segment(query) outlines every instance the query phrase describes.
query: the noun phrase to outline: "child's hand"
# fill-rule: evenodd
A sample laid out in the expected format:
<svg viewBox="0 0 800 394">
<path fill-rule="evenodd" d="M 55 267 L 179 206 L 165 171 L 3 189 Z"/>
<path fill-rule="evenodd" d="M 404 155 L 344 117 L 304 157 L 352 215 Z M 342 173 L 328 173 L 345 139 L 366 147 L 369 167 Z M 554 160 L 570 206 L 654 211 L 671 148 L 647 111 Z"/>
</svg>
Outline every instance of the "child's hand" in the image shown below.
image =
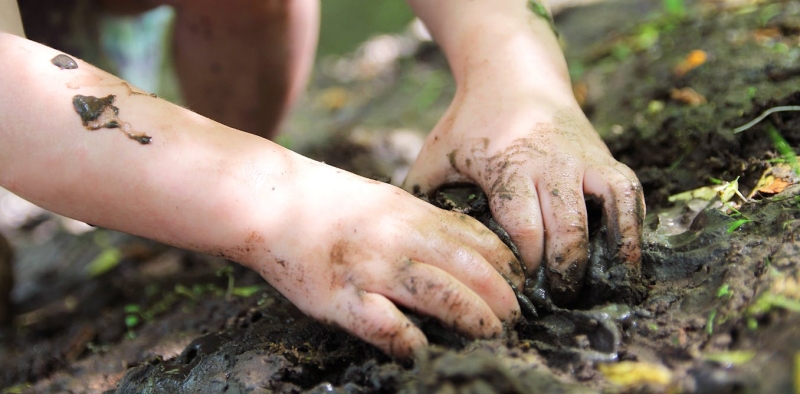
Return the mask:
<svg viewBox="0 0 800 394">
<path fill-rule="evenodd" d="M 405 183 L 407 190 L 417 186 L 424 192 L 429 192 L 446 182 L 469 182 L 479 184 L 487 194 L 494 217 L 505 229 L 519 248 L 526 267 L 530 273 L 544 261 L 554 295 L 563 300 L 573 299 L 580 290 L 588 258 L 587 210 L 584 202 L 585 196 L 595 196 L 603 205 L 605 223 L 608 227 L 609 249 L 619 260 L 637 269 L 640 261 L 640 241 L 644 211 L 643 193 L 636 176 L 629 168 L 615 160 L 576 104 L 570 105 L 571 98 L 559 101 L 530 94 L 512 95 L 505 91 L 492 87 L 485 90 L 472 89 L 469 94 L 459 94 L 443 118 L 429 136 Z M 557 106 L 552 101 L 558 101 L 567 105 Z"/>
<path fill-rule="evenodd" d="M 513 321 L 521 314 L 515 296 L 503 276 L 510 279 L 516 286 L 522 286 L 523 272 L 513 255 L 492 232 L 470 217 L 438 209 L 393 186 L 372 181 L 317 163 L 309 163 L 296 171 L 293 196 L 282 216 L 286 219 L 263 245 L 263 250 L 257 247 L 246 264 L 257 271 L 304 312 L 317 319 L 341 327 L 394 356 L 407 358 L 414 349 L 427 344 L 424 334 L 405 317 L 395 304 L 416 312 L 438 318 L 445 324 L 471 337 L 489 337 L 501 333 L 501 321 Z"/>
<path fill-rule="evenodd" d="M 404 185 L 410 191 L 416 186 L 426 193 L 447 182 L 472 182 L 482 187 L 487 194 L 494 217 L 516 243 L 528 272 L 533 272 L 544 260 L 554 295 L 561 301 L 571 301 L 581 288 L 588 258 L 587 212 L 583 196 L 593 195 L 602 202 L 609 237 L 608 250 L 637 271 L 640 263 L 640 241 L 644 212 L 643 194 L 635 173 L 613 158 L 575 101 L 565 60 L 549 20 L 533 9 L 544 4 L 538 1 L 494 0 L 464 2 L 455 0 L 426 1 L 409 0 L 447 56 L 458 88 L 450 108 L 429 136 Z"/>
</svg>

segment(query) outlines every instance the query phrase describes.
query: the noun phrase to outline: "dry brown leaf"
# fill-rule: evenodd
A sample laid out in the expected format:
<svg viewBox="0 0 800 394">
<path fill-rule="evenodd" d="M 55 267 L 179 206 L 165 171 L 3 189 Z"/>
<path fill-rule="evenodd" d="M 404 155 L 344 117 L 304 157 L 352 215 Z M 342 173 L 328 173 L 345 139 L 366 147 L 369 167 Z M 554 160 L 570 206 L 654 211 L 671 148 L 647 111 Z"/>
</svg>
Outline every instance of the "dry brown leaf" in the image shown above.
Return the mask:
<svg viewBox="0 0 800 394">
<path fill-rule="evenodd" d="M 693 106 L 704 104 L 707 102 L 706 98 L 701 94 L 697 92 L 693 89 L 689 87 L 684 87 L 686 88 L 676 89 L 674 88 L 670 90 L 670 98 L 676 101 Z"/>
<path fill-rule="evenodd" d="M 791 183 L 785 180 L 778 178 L 774 178 L 770 184 L 758 189 L 759 192 L 763 194 L 777 194 L 781 192 L 793 183 Z"/>
<path fill-rule="evenodd" d="M 773 195 L 781 192 L 789 186 L 797 183 L 798 179 L 791 166 L 785 163 L 778 163 L 773 166 L 766 169 L 748 197 L 752 198 L 757 192 L 765 195 Z"/>
</svg>

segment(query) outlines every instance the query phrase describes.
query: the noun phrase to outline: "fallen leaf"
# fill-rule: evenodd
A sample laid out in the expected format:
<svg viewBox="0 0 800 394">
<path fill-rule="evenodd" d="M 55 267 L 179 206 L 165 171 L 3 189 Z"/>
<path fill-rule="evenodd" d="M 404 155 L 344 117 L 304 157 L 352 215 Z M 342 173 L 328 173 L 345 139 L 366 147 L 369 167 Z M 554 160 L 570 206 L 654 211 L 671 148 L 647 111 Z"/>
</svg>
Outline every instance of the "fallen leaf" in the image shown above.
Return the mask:
<svg viewBox="0 0 800 394">
<path fill-rule="evenodd" d="M 693 89 L 689 87 L 684 87 L 686 88 L 676 89 L 674 88 L 670 90 L 670 98 L 676 101 L 693 106 L 697 106 L 703 104 L 707 102 L 706 98 L 701 94 L 697 92 Z"/>
<path fill-rule="evenodd" d="M 791 166 L 785 163 L 778 163 L 766 169 L 753 189 L 748 197 L 752 198 L 757 192 L 765 195 L 772 195 L 780 193 L 788 187 L 798 182 L 797 176 L 793 171 Z"/>
<path fill-rule="evenodd" d="M 711 186 L 707 186 L 683 192 L 672 195 L 668 197 L 668 202 L 685 201 L 690 201 L 696 199 L 705 200 L 709 201 L 717 196 L 717 190 L 714 189 L 716 188 Z"/>
<path fill-rule="evenodd" d="M 693 50 L 687 55 L 685 59 L 680 62 L 673 70 L 673 72 L 676 76 L 680 77 L 684 75 L 695 68 L 705 63 L 708 57 L 706 52 L 701 50 Z"/>
<path fill-rule="evenodd" d="M 791 183 L 779 178 L 774 178 L 770 184 L 764 187 L 758 189 L 759 192 L 765 194 L 776 194 L 781 192 L 787 187 L 791 185 Z"/>
<path fill-rule="evenodd" d="M 744 200 L 746 199 L 740 194 L 738 187 L 738 178 L 730 182 L 723 182 L 717 185 L 710 186 L 706 186 L 676 194 L 668 197 L 668 202 L 685 201 L 690 201 L 696 199 L 710 201 L 719 195 L 721 202 L 727 202 L 735 196 L 738 196 Z"/>
<path fill-rule="evenodd" d="M 615 384 L 628 387 L 646 384 L 652 384 L 665 385 L 669 384 L 672 378 L 672 374 L 670 370 L 662 365 L 645 362 L 622 361 L 614 364 L 598 364 L 597 368 L 604 376 L 606 380 Z"/>
<path fill-rule="evenodd" d="M 732 351 L 710 353 L 703 355 L 704 360 L 712 361 L 723 365 L 727 367 L 744 364 L 755 358 L 756 353 L 755 351 L 745 350 L 736 350 Z"/>
</svg>

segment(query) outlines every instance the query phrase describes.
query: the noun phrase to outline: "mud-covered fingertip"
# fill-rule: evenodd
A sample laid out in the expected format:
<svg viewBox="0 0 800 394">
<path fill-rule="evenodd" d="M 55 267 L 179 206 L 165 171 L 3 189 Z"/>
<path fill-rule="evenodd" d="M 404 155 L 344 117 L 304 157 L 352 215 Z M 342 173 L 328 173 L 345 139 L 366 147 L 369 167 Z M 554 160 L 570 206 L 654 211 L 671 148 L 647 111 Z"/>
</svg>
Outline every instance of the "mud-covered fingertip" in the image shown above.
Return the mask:
<svg viewBox="0 0 800 394">
<path fill-rule="evenodd" d="M 639 272 L 641 263 L 642 236 L 646 211 L 641 185 L 637 182 L 630 182 L 627 188 L 612 190 L 612 197 L 604 203 L 604 223 L 607 229 L 607 243 L 614 259 L 627 265 L 632 271 Z"/>
<path fill-rule="evenodd" d="M 618 244 L 617 259 L 623 262 L 633 270 L 637 272 L 641 270 L 642 248 L 642 237 L 623 237 Z"/>
<path fill-rule="evenodd" d="M 423 333 L 417 327 L 412 325 L 414 327 L 407 327 L 411 329 L 400 333 L 396 339 L 389 342 L 385 348 L 381 348 L 382 351 L 398 361 L 409 362 L 414 358 L 414 355 L 427 347 L 428 343 L 427 339 Z"/>
<path fill-rule="evenodd" d="M 565 307 L 573 305 L 580 297 L 587 264 L 578 260 L 574 260 L 568 263 L 559 262 L 559 258 L 557 256 L 553 261 L 548 263 L 546 272 L 548 277 L 550 294 L 555 304 Z"/>
</svg>

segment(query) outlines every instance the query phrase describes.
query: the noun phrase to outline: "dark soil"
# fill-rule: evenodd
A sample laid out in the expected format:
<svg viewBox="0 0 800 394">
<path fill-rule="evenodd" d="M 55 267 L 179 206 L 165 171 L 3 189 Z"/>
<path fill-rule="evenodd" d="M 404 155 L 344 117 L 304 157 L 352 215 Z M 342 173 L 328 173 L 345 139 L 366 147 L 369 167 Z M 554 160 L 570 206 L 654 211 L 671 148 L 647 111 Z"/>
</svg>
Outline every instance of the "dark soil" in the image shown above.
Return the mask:
<svg viewBox="0 0 800 394">
<path fill-rule="evenodd" d="M 14 231 L 12 238 L 17 249 L 17 267 L 44 257 L 59 262 L 57 267 L 21 275 L 15 295 L 15 324 L 3 332 L 0 362 L 0 386 L 7 392 L 349 392 L 598 392 L 783 393 L 800 392 L 800 245 L 793 231 L 800 228 L 800 185 L 791 185 L 777 195 L 756 194 L 734 212 L 715 199 L 668 203 L 670 195 L 738 178 L 740 192 L 748 196 L 763 172 L 778 162 L 797 160 L 778 148 L 774 135 L 781 135 L 792 148 L 800 145 L 800 113 L 779 112 L 737 135 L 731 131 L 773 106 L 800 105 L 800 1 L 783 1 L 731 8 L 712 2 L 699 2 L 682 18 L 659 13 L 656 1 L 621 1 L 566 11 L 557 21 L 585 109 L 617 158 L 634 168 L 643 183 L 648 205 L 641 278 L 631 278 L 604 255 L 602 227 L 594 226 L 592 262 L 583 302 L 575 309 L 561 309 L 548 302 L 545 283 L 532 277 L 518 295 L 527 304 L 525 318 L 502 339 L 469 341 L 425 318 L 412 316 L 435 344 L 407 364 L 397 363 L 352 336 L 307 318 L 251 272 L 222 260 L 170 248 L 102 229 L 76 237 L 59 232 L 44 245 L 34 245 L 36 230 L 47 218 Z M 423 45 L 415 57 L 401 59 L 388 77 L 345 86 L 368 96 L 332 111 L 319 123 L 329 127 L 335 141 L 306 150 L 327 162 L 373 177 L 388 176 L 402 161 L 382 144 L 354 138 L 356 125 L 399 126 L 379 119 L 393 117 L 407 85 L 444 71 L 441 54 Z M 431 201 L 477 216 L 493 227 L 477 190 L 451 189 Z M 110 272 L 90 276 L 85 269 L 99 254 L 115 248 L 121 262 Z M 707 61 L 679 76 L 674 69 L 694 50 L 705 50 Z M 448 98 L 437 96 L 414 108 L 436 113 L 445 107 Z M 310 90 L 312 99 L 333 83 L 323 73 Z M 688 99 L 674 91 L 692 87 L 704 100 Z M 452 91 L 452 82 L 446 78 L 440 92 Z"/>
</svg>

